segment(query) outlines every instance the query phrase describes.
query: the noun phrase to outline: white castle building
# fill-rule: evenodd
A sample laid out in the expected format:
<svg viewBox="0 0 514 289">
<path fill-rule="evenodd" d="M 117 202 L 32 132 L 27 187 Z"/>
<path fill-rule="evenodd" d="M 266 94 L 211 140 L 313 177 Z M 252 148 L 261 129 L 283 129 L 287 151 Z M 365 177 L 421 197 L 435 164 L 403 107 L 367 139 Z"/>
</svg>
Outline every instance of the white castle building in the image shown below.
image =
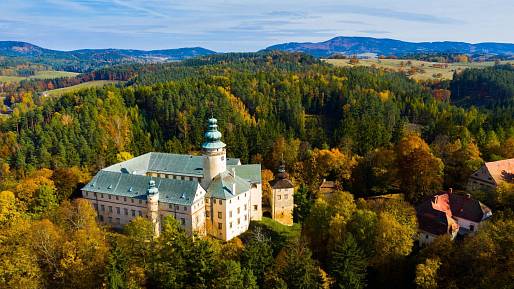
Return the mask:
<svg viewBox="0 0 514 289">
<path fill-rule="evenodd" d="M 239 159 L 226 158 L 226 146 L 221 140 L 222 135 L 217 128 L 217 120 L 211 117 L 205 136 L 205 141 L 202 145 L 203 156 L 183 155 L 151 152 L 103 169 L 82 189 L 82 196 L 92 203 L 98 214 L 98 221 L 114 227 L 122 227 L 138 216 L 146 217 L 153 222 L 155 235 L 160 233 L 162 220 L 166 215 L 173 215 L 182 225 L 187 232 L 202 235 L 208 234 L 223 240 L 229 240 L 248 230 L 250 220 L 260 220 L 262 216 L 262 200 L 261 169 L 260 164 L 242 165 Z"/>
</svg>

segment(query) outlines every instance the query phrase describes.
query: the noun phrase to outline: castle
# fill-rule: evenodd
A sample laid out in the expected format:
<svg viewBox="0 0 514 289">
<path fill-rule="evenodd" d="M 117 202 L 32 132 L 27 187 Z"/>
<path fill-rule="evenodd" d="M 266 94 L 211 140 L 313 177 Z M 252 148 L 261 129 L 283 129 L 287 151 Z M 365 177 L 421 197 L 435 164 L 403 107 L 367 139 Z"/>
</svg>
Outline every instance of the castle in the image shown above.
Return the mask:
<svg viewBox="0 0 514 289">
<path fill-rule="evenodd" d="M 260 164 L 241 165 L 240 159 L 226 158 L 226 145 L 221 140 L 222 134 L 218 131 L 217 120 L 211 117 L 208 121 L 208 129 L 205 133 L 205 141 L 202 145 L 202 156 L 184 155 L 151 152 L 105 168 L 98 172 L 88 184 L 82 188 L 82 196 L 91 202 L 98 214 L 98 221 L 111 226 L 120 228 L 138 216 L 146 217 L 152 222 L 155 235 L 159 234 L 163 217 L 172 214 L 189 234 L 208 235 L 227 241 L 248 230 L 250 220 L 260 220 L 262 216 L 262 185 Z M 288 199 L 292 203 L 292 191 Z"/>
</svg>

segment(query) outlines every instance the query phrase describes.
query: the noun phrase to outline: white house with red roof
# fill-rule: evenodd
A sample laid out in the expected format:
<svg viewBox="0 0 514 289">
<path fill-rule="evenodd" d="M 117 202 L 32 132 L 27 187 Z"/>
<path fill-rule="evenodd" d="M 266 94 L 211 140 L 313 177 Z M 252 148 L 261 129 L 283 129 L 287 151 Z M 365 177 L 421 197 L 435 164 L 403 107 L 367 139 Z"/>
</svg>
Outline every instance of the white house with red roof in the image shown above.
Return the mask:
<svg viewBox="0 0 514 289">
<path fill-rule="evenodd" d="M 423 201 L 416 209 L 419 226 L 419 240 L 420 246 L 431 242 L 438 236 L 448 234 L 453 239 L 459 234 L 464 235 L 476 232 L 485 220 L 489 219 L 492 215 L 492 210 L 478 200 L 474 199 L 468 194 L 464 195 L 452 193 L 451 188 L 449 191 L 437 194 Z"/>
</svg>

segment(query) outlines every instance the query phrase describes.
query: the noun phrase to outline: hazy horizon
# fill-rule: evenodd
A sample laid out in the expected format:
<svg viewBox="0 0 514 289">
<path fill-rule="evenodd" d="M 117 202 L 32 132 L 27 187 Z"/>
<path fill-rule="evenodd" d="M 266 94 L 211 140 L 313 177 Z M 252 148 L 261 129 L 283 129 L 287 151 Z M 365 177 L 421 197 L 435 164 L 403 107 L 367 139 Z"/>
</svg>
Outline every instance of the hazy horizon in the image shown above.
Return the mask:
<svg viewBox="0 0 514 289">
<path fill-rule="evenodd" d="M 202 1 L 114 0 L 27 0 L 21 1 L 7 0 L 1 4 L 0 17 L 0 40 L 24 41 L 46 48 L 66 51 L 89 48 L 116 48 L 150 50 L 186 47 L 202 47 L 220 52 L 237 51 L 256 51 L 277 43 L 292 42 L 320 42 L 339 36 L 354 36 L 397 39 L 412 42 L 454 41 L 473 43 L 486 42 L 514 43 L 514 34 L 503 27 L 514 27 L 514 6 L 506 0 L 486 1 L 433 1 L 430 6 L 406 0 L 395 1 L 371 0 L 364 4 L 357 1 L 337 1 L 327 0 L 314 3 L 288 0 L 277 3 L 268 0 L 256 1 Z"/>
</svg>

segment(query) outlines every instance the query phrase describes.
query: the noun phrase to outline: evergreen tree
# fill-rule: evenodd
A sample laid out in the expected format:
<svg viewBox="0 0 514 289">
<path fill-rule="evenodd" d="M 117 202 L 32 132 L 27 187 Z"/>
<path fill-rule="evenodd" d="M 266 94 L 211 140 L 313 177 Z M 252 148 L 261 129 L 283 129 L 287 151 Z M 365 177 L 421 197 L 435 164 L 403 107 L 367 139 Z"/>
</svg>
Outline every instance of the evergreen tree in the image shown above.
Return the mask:
<svg viewBox="0 0 514 289">
<path fill-rule="evenodd" d="M 367 262 L 362 251 L 358 247 L 357 243 L 351 234 L 348 234 L 343 241 L 337 244 L 332 254 L 330 264 L 330 273 L 335 279 L 333 286 L 333 288 L 346 289 L 360 289 L 365 287 L 366 272 Z"/>
</svg>

